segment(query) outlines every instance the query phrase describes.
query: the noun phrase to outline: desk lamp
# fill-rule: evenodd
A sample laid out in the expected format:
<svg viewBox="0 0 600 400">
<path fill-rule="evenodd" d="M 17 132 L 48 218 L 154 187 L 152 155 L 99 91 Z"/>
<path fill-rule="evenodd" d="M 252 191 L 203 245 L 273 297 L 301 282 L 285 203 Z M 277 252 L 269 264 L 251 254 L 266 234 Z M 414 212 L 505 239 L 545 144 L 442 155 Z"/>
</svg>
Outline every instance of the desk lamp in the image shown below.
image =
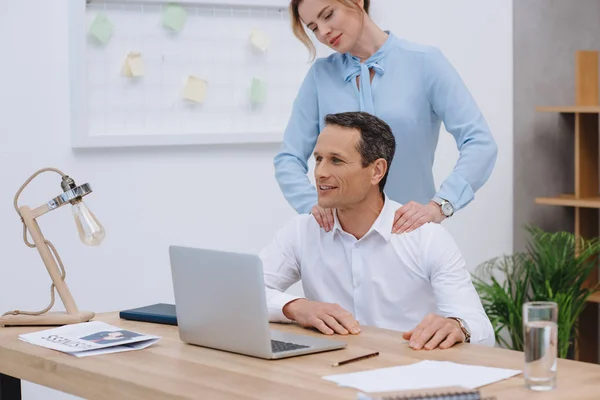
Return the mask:
<svg viewBox="0 0 600 400">
<path fill-rule="evenodd" d="M 51 325 L 63 325 L 89 321 L 96 315 L 92 312 L 86 311 L 79 311 L 65 281 L 65 271 L 62 261 L 53 244 L 44 237 L 36 219 L 67 204 L 72 204 L 72 211 L 80 239 L 84 244 L 94 246 L 99 244 L 105 236 L 105 230 L 82 200 L 82 198 L 93 191 L 88 183 L 77 186 L 72 178 L 55 168 L 45 168 L 36 172 L 29 178 L 25 182 L 16 193 L 14 200 L 14 206 L 23 223 L 23 240 L 28 247 L 37 249 L 53 282 L 50 289 L 51 300 L 49 306 L 42 310 L 37 312 L 16 310 L 5 313 L 0 318 L 0 326 Z M 19 206 L 18 201 L 20 194 L 31 181 L 43 172 L 55 172 L 62 177 L 61 183 L 62 193 L 44 204 L 34 209 L 27 206 Z M 53 307 L 55 299 L 55 288 L 65 308 L 66 312 L 47 312 Z M 28 242 L 27 231 L 31 236 L 33 243 Z"/>
</svg>

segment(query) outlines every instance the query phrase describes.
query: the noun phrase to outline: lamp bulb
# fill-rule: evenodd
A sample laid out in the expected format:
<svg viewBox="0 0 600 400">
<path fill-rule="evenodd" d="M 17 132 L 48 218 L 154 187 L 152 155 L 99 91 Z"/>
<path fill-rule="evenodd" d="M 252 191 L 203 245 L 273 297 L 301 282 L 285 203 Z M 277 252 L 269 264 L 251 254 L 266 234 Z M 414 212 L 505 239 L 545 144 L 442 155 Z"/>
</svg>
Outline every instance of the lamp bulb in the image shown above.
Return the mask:
<svg viewBox="0 0 600 400">
<path fill-rule="evenodd" d="M 80 238 L 83 243 L 90 246 L 96 246 L 101 243 L 105 236 L 105 231 L 103 227 L 84 202 L 82 200 L 72 203 L 72 211 Z"/>
</svg>

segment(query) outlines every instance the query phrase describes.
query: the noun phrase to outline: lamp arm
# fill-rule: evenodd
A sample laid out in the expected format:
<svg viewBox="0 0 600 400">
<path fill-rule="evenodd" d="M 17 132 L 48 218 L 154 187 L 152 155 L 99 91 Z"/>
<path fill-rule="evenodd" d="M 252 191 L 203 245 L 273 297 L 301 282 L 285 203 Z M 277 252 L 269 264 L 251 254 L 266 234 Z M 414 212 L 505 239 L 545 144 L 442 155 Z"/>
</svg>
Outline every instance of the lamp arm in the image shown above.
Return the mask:
<svg viewBox="0 0 600 400">
<path fill-rule="evenodd" d="M 67 175 L 58 169 L 54 168 L 44 168 L 37 171 L 28 178 L 18 190 L 14 198 L 14 208 L 17 213 L 22 219 L 18 203 L 18 199 L 22 192 L 29 183 L 36 177 L 42 173 L 47 172 L 53 172 L 58 173 L 61 177 L 65 177 Z M 43 213 L 38 215 L 42 215 Z"/>
<path fill-rule="evenodd" d="M 56 284 L 62 285 L 66 276 L 66 272 L 61 259 L 53 244 L 42 236 L 40 231 L 39 234 L 40 237 L 51 252 L 51 257 L 57 262 L 60 269 L 59 282 L 54 279 L 50 289 L 51 299 L 50 304 L 42 310 L 38 311 L 25 311 L 15 310 L 4 313 L 3 316 L 8 315 L 16 315 L 21 314 L 34 316 L 43 314 L 50 310 L 53 306 L 55 301 L 55 290 Z M 19 189 L 15 195 L 14 200 L 14 207 L 20 218 L 23 223 L 23 239 L 26 245 L 31 248 L 37 248 L 41 252 L 46 249 L 40 249 L 35 243 L 30 243 L 27 237 L 28 225 L 23 217 L 21 210 L 18 204 L 18 200 L 22 192 L 28 184 L 40 174 L 46 172 L 55 172 L 63 177 L 67 175 L 55 168 L 44 168 L 37 171 L 27 179 L 23 185 Z M 50 211 L 47 203 L 29 212 L 32 214 L 28 217 L 30 224 L 34 224 L 38 232 L 39 228 L 34 220 L 38 217 Z M 77 309 L 69 293 L 67 294 L 71 301 L 66 306 L 71 309 L 77 313 Z"/>
<path fill-rule="evenodd" d="M 56 168 L 48 167 L 49 168 L 44 168 L 37 171 L 28 178 L 21 186 L 15 194 L 13 203 L 15 210 L 19 216 L 23 224 L 23 238 L 26 245 L 31 248 L 35 248 L 35 245 L 29 242 L 27 238 L 27 227 L 24 220 L 18 205 L 18 200 L 21 194 L 28 184 L 39 175 L 45 172 L 55 172 L 63 177 L 67 175 L 60 170 Z M 48 205 L 43 205 L 34 210 L 34 219 L 50 211 Z"/>
</svg>

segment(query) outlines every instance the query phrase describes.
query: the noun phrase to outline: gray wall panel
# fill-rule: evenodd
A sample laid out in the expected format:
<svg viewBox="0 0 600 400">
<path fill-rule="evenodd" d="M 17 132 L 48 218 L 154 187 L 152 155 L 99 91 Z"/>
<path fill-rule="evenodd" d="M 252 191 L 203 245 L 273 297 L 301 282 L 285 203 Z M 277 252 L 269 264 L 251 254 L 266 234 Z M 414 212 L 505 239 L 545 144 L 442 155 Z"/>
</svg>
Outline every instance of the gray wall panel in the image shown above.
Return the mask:
<svg viewBox="0 0 600 400">
<path fill-rule="evenodd" d="M 573 118 L 563 117 L 557 114 L 535 112 L 535 107 L 545 105 L 574 105 L 574 85 L 575 51 L 580 50 L 600 50 L 600 0 L 514 0 L 514 250 L 519 251 L 525 248 L 527 237 L 523 229 L 524 224 L 532 224 L 551 231 L 573 229 L 573 210 L 568 208 L 535 205 L 534 198 L 542 196 L 553 196 L 574 191 L 574 155 Z"/>
</svg>

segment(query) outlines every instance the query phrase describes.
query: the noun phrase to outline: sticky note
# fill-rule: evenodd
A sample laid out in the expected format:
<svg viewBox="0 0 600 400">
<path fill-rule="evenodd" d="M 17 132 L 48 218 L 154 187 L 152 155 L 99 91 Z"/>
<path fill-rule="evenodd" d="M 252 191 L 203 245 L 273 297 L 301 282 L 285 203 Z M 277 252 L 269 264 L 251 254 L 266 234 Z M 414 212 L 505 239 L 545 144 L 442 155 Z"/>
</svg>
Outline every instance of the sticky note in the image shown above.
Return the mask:
<svg viewBox="0 0 600 400">
<path fill-rule="evenodd" d="M 140 53 L 136 52 L 130 52 L 127 56 L 121 71 L 124 76 L 131 77 L 139 77 L 144 75 L 144 67 L 143 60 Z"/>
<path fill-rule="evenodd" d="M 254 104 L 261 104 L 265 102 L 267 91 L 266 82 L 262 80 L 257 78 L 253 78 L 250 93 L 251 102 Z"/>
<path fill-rule="evenodd" d="M 89 30 L 89 34 L 94 37 L 103 44 L 106 44 L 109 40 L 112 34 L 113 29 L 113 25 L 108 19 L 106 15 L 102 13 L 98 13 Z"/>
<path fill-rule="evenodd" d="M 169 3 L 163 13 L 163 25 L 172 29 L 177 32 L 180 32 L 184 25 L 186 20 L 186 12 L 180 5 L 173 3 Z"/>
<path fill-rule="evenodd" d="M 257 49 L 263 52 L 265 52 L 268 48 L 270 44 L 270 38 L 263 32 L 259 30 L 253 30 L 250 34 L 250 41 L 253 46 Z"/>
<path fill-rule="evenodd" d="M 207 90 L 207 82 L 204 80 L 193 76 L 189 76 L 184 90 L 184 98 L 198 103 L 203 103 L 205 99 Z"/>
</svg>

